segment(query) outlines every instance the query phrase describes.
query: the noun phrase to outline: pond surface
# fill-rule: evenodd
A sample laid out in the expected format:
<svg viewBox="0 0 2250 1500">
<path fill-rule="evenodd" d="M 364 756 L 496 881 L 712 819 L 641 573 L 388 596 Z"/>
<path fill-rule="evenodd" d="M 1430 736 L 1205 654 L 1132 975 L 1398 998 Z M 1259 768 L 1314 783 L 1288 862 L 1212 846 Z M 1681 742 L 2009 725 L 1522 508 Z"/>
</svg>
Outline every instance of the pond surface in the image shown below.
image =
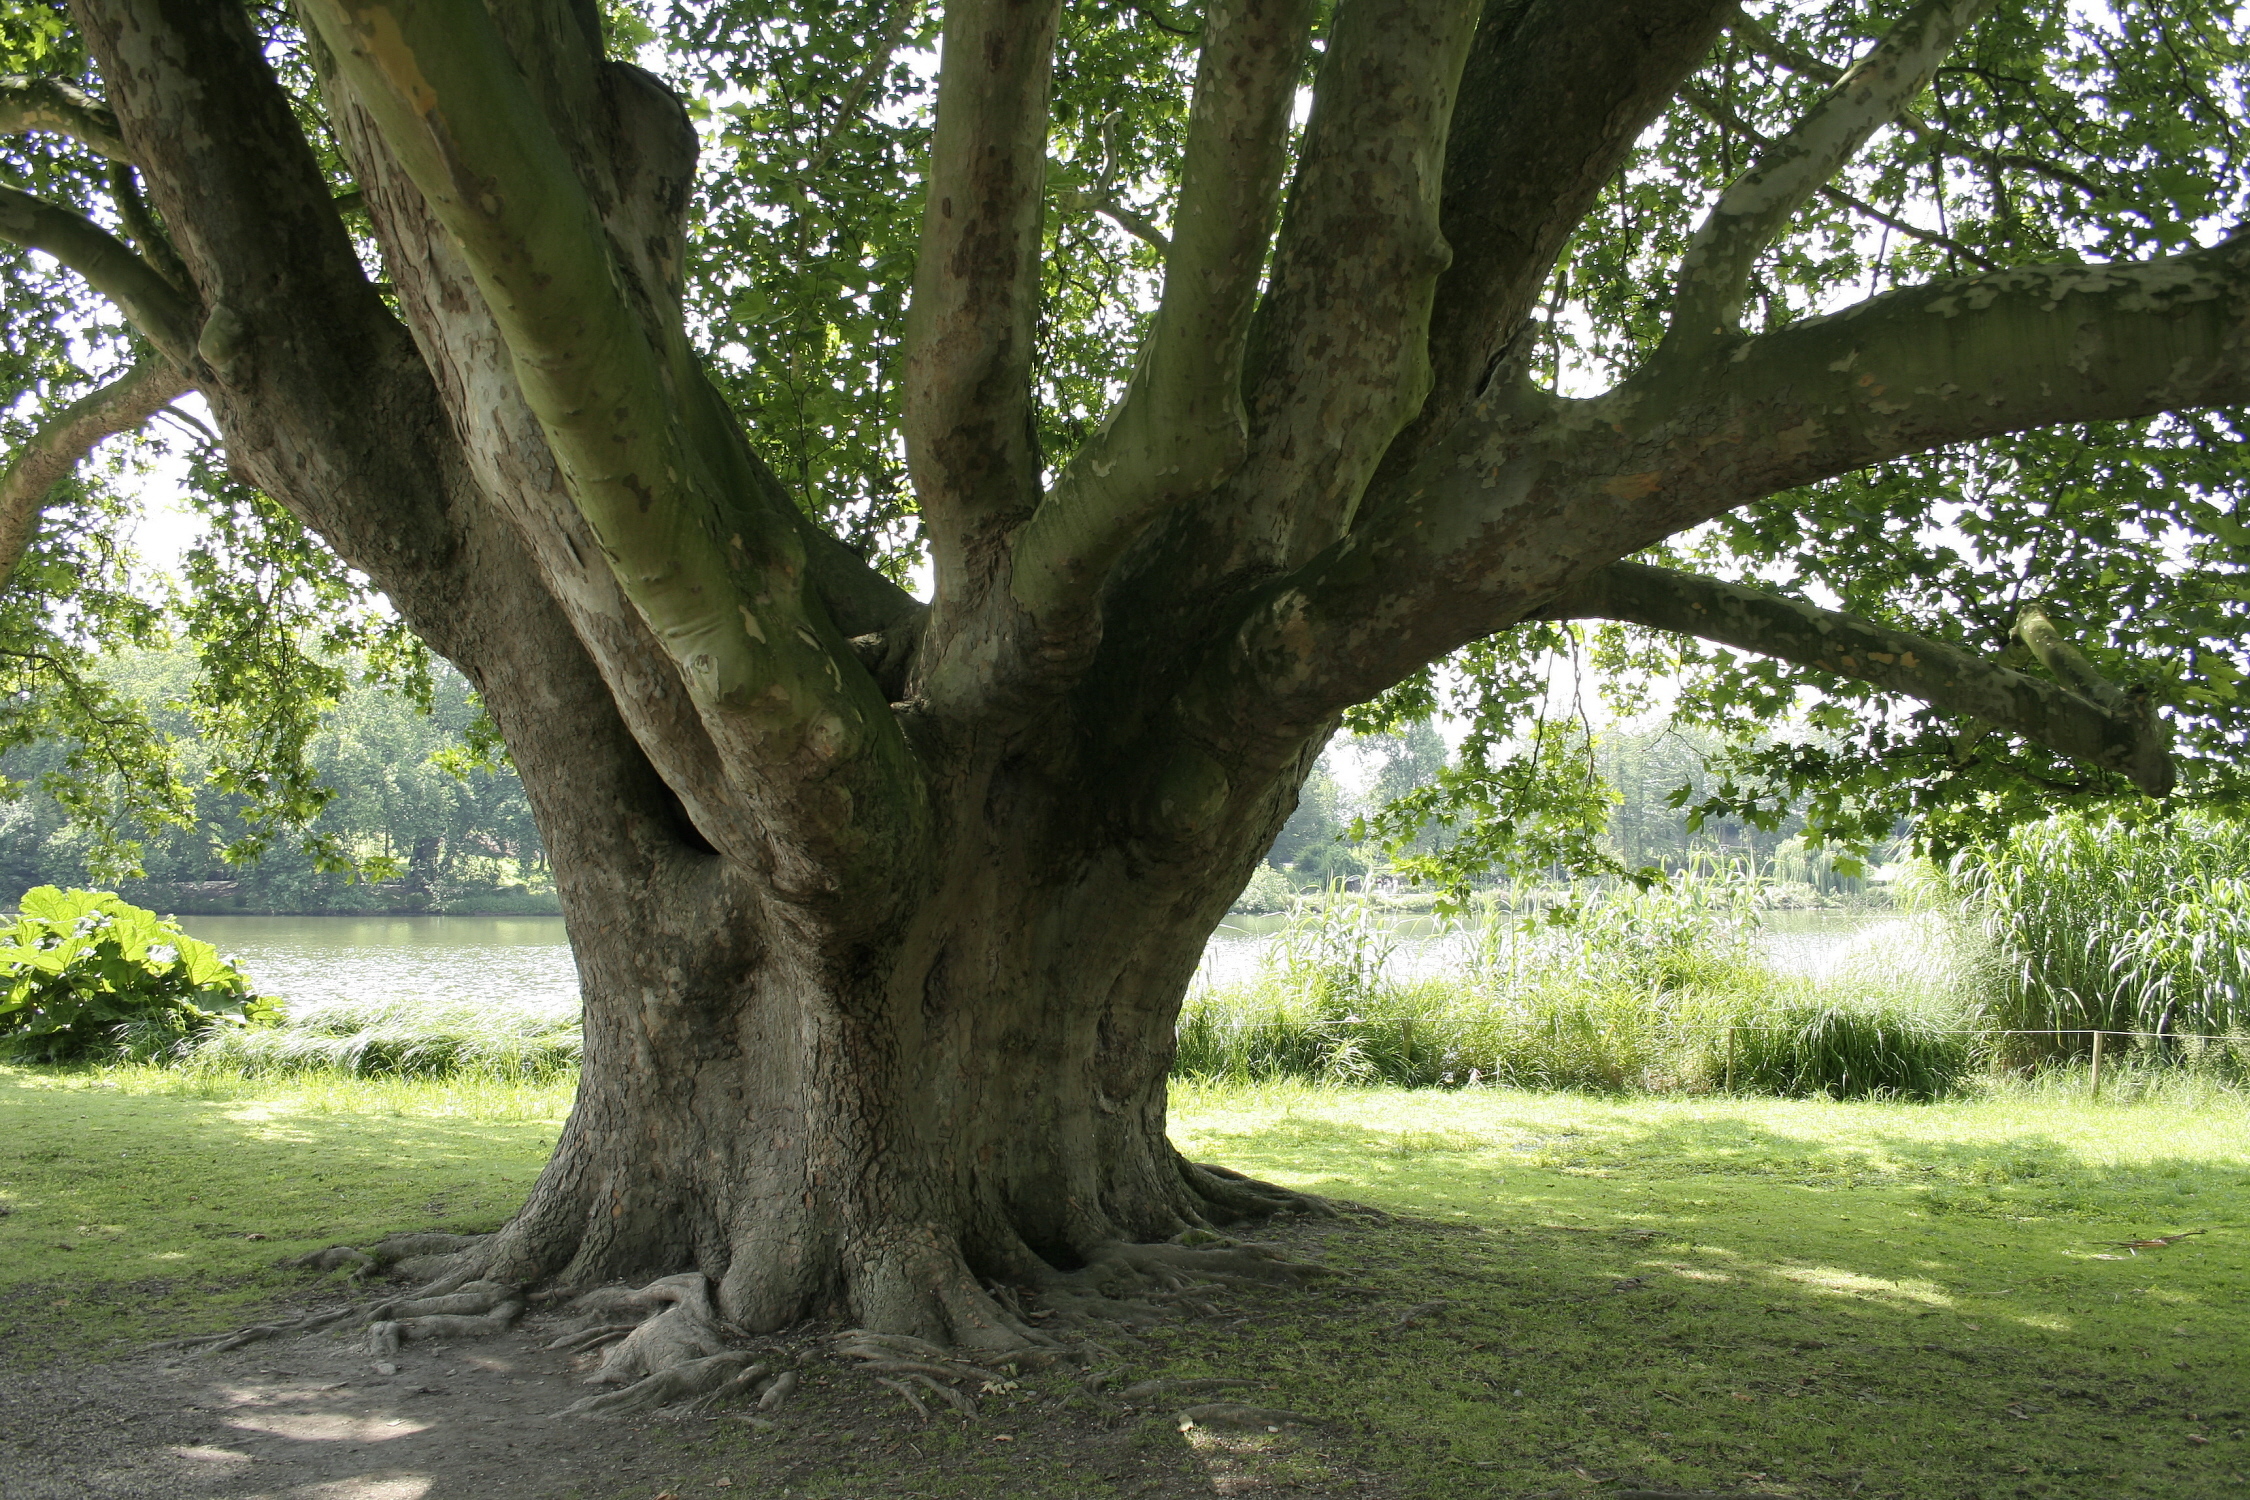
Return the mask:
<svg viewBox="0 0 2250 1500">
<path fill-rule="evenodd" d="M 418 997 L 443 1002 L 569 1003 L 578 995 L 578 980 L 562 921 L 559 917 L 414 916 L 410 917 L 280 916 L 190 916 L 179 919 L 184 930 L 234 958 L 259 992 L 291 1002 Z"/>
<path fill-rule="evenodd" d="M 328 917 L 206 916 L 181 918 L 184 929 L 236 958 L 259 992 L 294 1002 L 422 997 L 437 1002 L 567 1003 L 577 994 L 577 977 L 561 919 L 542 917 Z M 1891 914 L 1785 910 L 1764 915 L 1765 942 L 1777 966 L 1788 972 L 1822 973 L 1851 952 L 1879 942 L 1902 921 Z M 1425 977 L 1459 967 L 1473 947 L 1473 934 L 1443 931 L 1431 918 L 1413 917 L 1389 922 L 1390 972 L 1399 977 Z M 1210 940 L 1199 977 L 1203 982 L 1225 984 L 1250 980 L 1286 917 L 1231 917 Z"/>
</svg>

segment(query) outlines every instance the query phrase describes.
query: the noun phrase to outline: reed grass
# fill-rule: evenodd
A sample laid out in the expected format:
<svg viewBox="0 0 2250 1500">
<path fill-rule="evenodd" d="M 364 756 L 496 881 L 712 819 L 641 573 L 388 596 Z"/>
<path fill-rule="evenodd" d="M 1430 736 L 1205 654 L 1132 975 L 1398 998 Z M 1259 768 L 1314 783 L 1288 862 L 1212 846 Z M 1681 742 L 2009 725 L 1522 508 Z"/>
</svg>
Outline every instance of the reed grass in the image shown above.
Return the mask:
<svg viewBox="0 0 2250 1500">
<path fill-rule="evenodd" d="M 2002 960 L 1986 1004 L 1987 1023 L 2000 1037 L 1999 1056 L 2017 1067 L 2090 1056 L 2097 1030 L 2111 1051 L 2159 1055 L 2172 1063 L 2239 1076 L 2250 1057 L 2250 857 L 2250 824 L 2215 812 L 2193 810 L 2159 820 L 2066 814 L 2015 830 L 2007 839 L 1974 847 L 1957 856 L 1946 872 L 1950 889 Z"/>
<path fill-rule="evenodd" d="M 347 999 L 292 1006 L 279 1026 L 212 1028 L 181 1054 L 178 1067 L 190 1074 L 268 1078 L 325 1073 L 359 1077 L 520 1079 L 538 1083 L 576 1073 L 583 1042 L 575 1003 L 472 1005 L 394 999 L 379 1001 Z"/>
<path fill-rule="evenodd" d="M 1399 980 L 1390 974 L 1391 944 L 1372 907 L 1339 894 L 1299 909 L 1253 982 L 1195 993 L 1181 1019 L 1175 1077 L 1240 1084 L 1279 1079 L 1404 1086 L 1496 1084 L 1529 1089 L 1603 1092 L 1737 1091 L 1839 1097 L 1936 1098 L 1960 1086 L 1980 1061 L 1959 957 L 1919 955 L 1902 963 L 1890 944 L 1820 981 L 1777 973 L 1759 946 L 1760 883 L 1738 868 L 1713 866 L 1642 892 L 1629 886 L 1602 891 L 1527 918 L 1498 914 L 1455 934 L 1458 958 L 1444 977 Z M 1936 916 L 1918 919 L 1917 942 L 1949 940 L 1959 935 Z"/>
</svg>

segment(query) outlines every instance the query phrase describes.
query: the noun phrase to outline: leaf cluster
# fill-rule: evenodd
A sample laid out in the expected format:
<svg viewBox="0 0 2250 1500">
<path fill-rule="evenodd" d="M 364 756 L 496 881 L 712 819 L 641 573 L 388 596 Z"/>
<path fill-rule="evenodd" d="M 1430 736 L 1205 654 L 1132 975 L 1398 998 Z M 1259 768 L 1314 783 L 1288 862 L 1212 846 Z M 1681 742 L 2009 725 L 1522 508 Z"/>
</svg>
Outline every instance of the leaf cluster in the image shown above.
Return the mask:
<svg viewBox="0 0 2250 1500">
<path fill-rule="evenodd" d="M 105 892 L 37 887 L 24 894 L 18 919 L 0 937 L 0 1056 L 39 1063 L 79 1060 L 119 1049 L 149 1056 L 227 1018 L 247 1023 L 270 1019 L 278 1008 L 250 992 L 249 981 L 209 944 L 187 936 L 175 924 Z"/>
</svg>

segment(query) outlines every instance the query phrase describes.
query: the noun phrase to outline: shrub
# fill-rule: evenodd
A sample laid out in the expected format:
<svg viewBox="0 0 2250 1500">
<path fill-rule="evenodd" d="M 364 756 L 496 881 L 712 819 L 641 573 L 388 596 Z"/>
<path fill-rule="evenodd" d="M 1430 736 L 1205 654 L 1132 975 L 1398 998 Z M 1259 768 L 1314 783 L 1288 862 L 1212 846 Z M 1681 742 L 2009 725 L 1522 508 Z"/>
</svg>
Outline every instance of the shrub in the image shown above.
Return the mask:
<svg viewBox="0 0 2250 1500">
<path fill-rule="evenodd" d="M 24 893 L 18 919 L 0 937 L 0 1056 L 35 1062 L 62 1062 L 120 1053 L 140 1061 L 172 1054 L 197 1033 L 226 1023 L 268 1021 L 276 1007 L 252 994 L 248 980 L 209 945 L 184 934 L 177 925 L 110 893 L 39 886 Z"/>
<path fill-rule="evenodd" d="M 1261 862 L 1230 909 L 1232 913 L 1250 915 L 1269 915 L 1288 911 L 1294 903 L 1295 888 L 1284 874 L 1269 863 Z"/>
</svg>

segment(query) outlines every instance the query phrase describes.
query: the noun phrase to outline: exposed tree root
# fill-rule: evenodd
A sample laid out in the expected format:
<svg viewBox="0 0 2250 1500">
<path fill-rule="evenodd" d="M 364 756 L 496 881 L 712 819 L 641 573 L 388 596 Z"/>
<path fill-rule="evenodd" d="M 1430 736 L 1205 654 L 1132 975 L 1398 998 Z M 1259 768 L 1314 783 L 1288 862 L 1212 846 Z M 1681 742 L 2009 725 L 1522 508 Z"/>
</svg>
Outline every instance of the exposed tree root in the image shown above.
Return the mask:
<svg viewBox="0 0 2250 1500">
<path fill-rule="evenodd" d="M 374 1305 L 349 1305 L 312 1312 L 294 1321 L 256 1325 L 226 1333 L 163 1342 L 149 1347 L 149 1352 L 186 1352 L 201 1356 L 225 1352 L 270 1338 L 318 1333 L 349 1326 L 371 1329 L 371 1349 L 378 1354 L 395 1352 L 401 1343 L 414 1338 L 487 1336 L 504 1331 L 523 1311 L 522 1289 L 502 1282 L 468 1280 L 458 1271 L 430 1287 Z M 291 1263 L 325 1269 L 352 1262 L 335 1258 L 333 1249 L 298 1259 Z M 430 1238 L 466 1240 L 471 1237 L 443 1236 Z M 363 1252 L 351 1252 L 373 1261 Z"/>
<path fill-rule="evenodd" d="M 1195 1296 L 1199 1292 L 1239 1287 L 1298 1286 L 1311 1279 L 1331 1274 L 1326 1267 L 1288 1260 L 1278 1245 L 1230 1242 L 1197 1230 L 1181 1237 L 1194 1243 L 1116 1243 L 1098 1248 L 1076 1271 L 1049 1273 L 1038 1287 L 1045 1308 L 1065 1325 L 1105 1322 L 1136 1330 L 1169 1320 L 1173 1312 L 1160 1304 L 1169 1300 L 1211 1317 L 1217 1310 Z"/>
<path fill-rule="evenodd" d="M 648 1319 L 611 1347 L 587 1383 L 620 1384 L 664 1375 L 675 1367 L 717 1356 L 725 1352 L 725 1339 L 711 1307 L 709 1280 L 699 1272 L 689 1272 L 655 1281 L 624 1298 L 594 1294 L 599 1312 L 631 1307 L 656 1309 Z"/>
<path fill-rule="evenodd" d="M 922 1421 L 927 1422 L 931 1415 L 928 1408 L 906 1384 L 876 1375 L 875 1383 L 895 1392 L 903 1398 Z"/>
<path fill-rule="evenodd" d="M 976 1395 L 1008 1389 L 1013 1384 L 986 1363 L 1012 1366 L 1022 1355 L 1038 1355 L 1043 1363 L 1052 1361 L 1052 1351 L 1032 1350 L 998 1358 L 980 1349 L 974 1362 L 918 1338 L 850 1330 L 833 1341 L 837 1353 L 862 1360 L 861 1368 L 881 1385 L 903 1396 L 925 1421 L 931 1413 L 918 1392 L 933 1396 L 968 1420 L 978 1415 Z"/>
<path fill-rule="evenodd" d="M 1285 1410 L 1257 1407 L 1228 1402 L 1217 1402 L 1186 1407 L 1176 1414 L 1182 1430 L 1195 1427 L 1275 1432 L 1289 1426 L 1320 1427 L 1327 1425 L 1321 1420 Z"/>
<path fill-rule="evenodd" d="M 489 1337 L 506 1332 L 523 1312 L 525 1303 L 509 1289 L 509 1300 L 493 1303 L 487 1294 L 458 1294 L 409 1302 L 405 1307 L 417 1309 L 439 1304 L 449 1310 L 372 1322 L 368 1330 L 368 1352 L 378 1356 L 395 1353 L 404 1342 Z M 482 1302 L 486 1311 L 474 1315 L 470 1309 Z"/>
<path fill-rule="evenodd" d="M 1315 1195 L 1300 1193 L 1255 1179 L 1220 1165 L 1181 1161 L 1181 1172 L 1191 1190 L 1217 1212 L 1205 1215 L 1219 1222 L 1234 1222 L 1286 1213 L 1335 1218 L 1341 1207 Z"/>
<path fill-rule="evenodd" d="M 703 1396 L 731 1384 L 755 1356 L 747 1352 L 723 1352 L 672 1366 L 622 1389 L 584 1398 L 555 1415 L 610 1418 L 650 1411 Z"/>
<path fill-rule="evenodd" d="M 628 1336 L 638 1327 L 638 1323 L 614 1323 L 585 1328 L 563 1335 L 544 1347 L 545 1352 L 579 1353 Z"/>
<path fill-rule="evenodd" d="M 705 1412 L 749 1397 L 762 1396 L 777 1380 L 777 1374 L 769 1365 L 754 1364 L 737 1373 L 719 1386 L 709 1391 L 693 1402 L 691 1410 Z"/>
</svg>

